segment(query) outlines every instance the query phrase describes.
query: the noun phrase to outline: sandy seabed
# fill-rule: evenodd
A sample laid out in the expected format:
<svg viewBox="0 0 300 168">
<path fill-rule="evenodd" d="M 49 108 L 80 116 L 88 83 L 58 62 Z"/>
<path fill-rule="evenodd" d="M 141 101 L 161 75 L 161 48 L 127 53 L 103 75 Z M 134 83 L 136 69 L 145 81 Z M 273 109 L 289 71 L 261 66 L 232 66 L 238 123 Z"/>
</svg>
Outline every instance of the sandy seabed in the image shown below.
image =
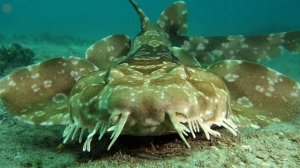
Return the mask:
<svg viewBox="0 0 300 168">
<path fill-rule="evenodd" d="M 187 167 L 191 168 L 196 167 L 266 167 L 300 167 L 300 116 L 289 123 L 275 123 L 267 127 L 258 129 L 250 128 L 240 128 L 240 132 L 238 136 L 234 137 L 227 131 L 223 129 L 218 129 L 222 134 L 222 138 L 214 138 L 210 140 L 206 140 L 202 133 L 198 134 L 196 139 L 187 138 L 193 148 L 187 148 L 177 135 L 173 135 L 157 137 L 143 137 L 121 136 L 113 147 L 111 151 L 105 151 L 109 141 L 109 137 L 105 137 L 100 143 L 96 138 L 92 141 L 92 152 L 82 152 L 82 145 L 76 142 L 72 142 L 65 145 L 62 142 L 62 134 L 64 127 L 60 126 L 48 127 L 28 125 L 17 120 L 5 112 L 5 108 L 0 107 L 0 168 L 27 168 L 34 167 L 43 168 L 86 168 L 117 167 Z M 69 55 L 84 56 L 85 49 L 89 46 L 88 42 L 84 43 L 68 44 L 64 45 L 51 42 L 33 43 L 27 41 L 24 43 L 19 43 L 24 47 L 32 49 L 37 55 L 36 62 L 55 56 Z M 300 81 L 300 62 L 299 55 L 287 55 L 266 63 L 266 64 L 295 79 Z M 284 65 L 281 61 L 285 61 Z"/>
</svg>

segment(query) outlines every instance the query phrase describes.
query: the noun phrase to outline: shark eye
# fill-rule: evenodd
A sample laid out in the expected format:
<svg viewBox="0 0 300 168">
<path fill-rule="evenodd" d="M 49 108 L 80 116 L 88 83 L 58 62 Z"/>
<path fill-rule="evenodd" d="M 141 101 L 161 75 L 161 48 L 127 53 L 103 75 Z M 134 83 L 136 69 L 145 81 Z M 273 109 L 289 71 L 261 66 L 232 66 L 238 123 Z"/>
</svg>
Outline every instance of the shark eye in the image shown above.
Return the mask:
<svg viewBox="0 0 300 168">
<path fill-rule="evenodd" d="M 117 122 L 121 115 L 121 112 L 117 110 L 115 110 L 111 115 L 109 119 L 110 123 L 113 125 Z"/>
<path fill-rule="evenodd" d="M 111 124 L 115 124 L 120 117 L 120 115 L 117 115 L 113 116 L 110 118 L 110 122 Z"/>
</svg>

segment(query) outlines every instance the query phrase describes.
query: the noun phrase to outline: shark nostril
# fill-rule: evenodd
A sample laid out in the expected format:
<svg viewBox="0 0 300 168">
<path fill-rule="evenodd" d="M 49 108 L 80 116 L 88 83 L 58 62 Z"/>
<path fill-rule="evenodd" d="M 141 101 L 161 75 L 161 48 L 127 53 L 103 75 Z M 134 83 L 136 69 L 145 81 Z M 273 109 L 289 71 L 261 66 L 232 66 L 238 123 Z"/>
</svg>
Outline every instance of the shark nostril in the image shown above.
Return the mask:
<svg viewBox="0 0 300 168">
<path fill-rule="evenodd" d="M 109 120 L 112 125 L 115 124 L 120 117 L 120 115 L 116 115 L 118 116 L 114 116 L 109 119 Z"/>
<path fill-rule="evenodd" d="M 113 115 L 109 118 L 109 122 L 111 126 L 112 125 L 116 124 L 119 120 L 121 116 L 121 114 L 116 114 L 118 115 Z"/>
</svg>

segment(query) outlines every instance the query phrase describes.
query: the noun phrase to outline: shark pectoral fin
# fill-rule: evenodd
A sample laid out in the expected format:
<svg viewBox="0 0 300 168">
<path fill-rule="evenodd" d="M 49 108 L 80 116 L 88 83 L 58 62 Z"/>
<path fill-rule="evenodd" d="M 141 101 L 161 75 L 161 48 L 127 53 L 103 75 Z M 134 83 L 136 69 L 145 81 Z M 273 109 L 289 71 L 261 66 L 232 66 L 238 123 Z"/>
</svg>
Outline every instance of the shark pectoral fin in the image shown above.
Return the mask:
<svg viewBox="0 0 300 168">
<path fill-rule="evenodd" d="M 118 64 L 120 61 L 124 60 L 130 49 L 130 46 L 131 42 L 129 37 L 125 35 L 113 35 L 102 39 L 98 41 L 88 48 L 86 52 L 86 58 L 93 63 L 100 69 L 107 69 Z"/>
<path fill-rule="evenodd" d="M 300 53 L 300 31 L 293 32 L 287 32 L 271 34 L 267 35 L 251 36 L 243 36 L 239 35 L 227 36 L 205 37 L 196 37 L 178 36 L 170 37 L 173 46 L 180 47 L 190 53 L 196 55 L 196 59 L 204 65 L 208 65 L 218 60 L 235 59 L 243 60 L 247 60 L 255 62 L 258 62 L 271 59 L 282 54 L 285 48 L 286 49 L 291 52 L 296 53 Z"/>
<path fill-rule="evenodd" d="M 293 80 L 271 69 L 258 64 L 245 61 L 223 60 L 225 61 L 220 61 L 209 67 L 208 70 L 214 73 L 223 79 L 227 86 L 230 92 L 233 110 L 239 125 L 242 126 L 264 126 L 277 121 L 289 122 L 294 120 L 300 113 L 300 84 Z"/>
<path fill-rule="evenodd" d="M 28 123 L 43 125 L 65 125 L 69 120 L 69 92 L 77 80 L 91 72 L 97 70 L 97 67 L 88 61 L 80 59 L 76 57 L 71 57 L 67 59 L 63 58 L 56 58 L 36 64 L 24 68 L 18 69 L 0 80 L 0 96 L 4 104 L 8 111 L 18 118 Z"/>
<path fill-rule="evenodd" d="M 180 1 L 173 3 L 173 4 L 162 12 L 157 22 L 158 27 L 162 28 L 166 32 L 170 35 L 181 35 L 186 33 L 187 31 L 187 10 L 185 2 L 181 1 Z"/>
</svg>

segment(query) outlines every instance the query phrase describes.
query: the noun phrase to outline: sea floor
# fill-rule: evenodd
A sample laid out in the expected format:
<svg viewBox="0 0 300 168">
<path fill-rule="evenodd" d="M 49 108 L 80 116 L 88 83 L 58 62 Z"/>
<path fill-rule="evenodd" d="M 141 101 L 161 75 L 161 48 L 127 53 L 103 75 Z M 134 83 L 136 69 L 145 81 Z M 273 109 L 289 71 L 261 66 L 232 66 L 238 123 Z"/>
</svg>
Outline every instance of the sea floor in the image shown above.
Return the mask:
<svg viewBox="0 0 300 168">
<path fill-rule="evenodd" d="M 109 142 L 109 137 L 105 137 L 99 142 L 96 138 L 92 142 L 92 152 L 82 152 L 82 145 L 76 142 L 72 142 L 67 144 L 62 144 L 62 134 L 64 127 L 60 126 L 50 127 L 28 125 L 17 120 L 5 112 L 5 108 L 0 107 L 0 168 L 28 168 L 32 167 L 43 168 L 77 168 L 126 167 L 141 167 L 145 168 L 150 167 L 209 167 L 213 168 L 230 167 L 300 167 L 300 116 L 293 121 L 286 123 L 275 123 L 266 127 L 257 129 L 251 128 L 240 128 L 238 136 L 232 136 L 229 132 L 224 129 L 218 129 L 222 134 L 222 138 L 213 138 L 207 141 L 202 133 L 199 133 L 195 139 L 187 138 L 192 148 L 187 148 L 177 135 L 170 135 L 158 137 L 143 137 L 121 136 L 113 147 L 111 151 L 107 151 L 106 148 Z M 84 57 L 85 49 L 93 42 L 90 40 L 78 40 L 72 43 L 72 38 L 68 37 L 62 44 L 60 40 L 42 41 L 27 40 L 18 39 L 14 41 L 18 42 L 24 47 L 32 49 L 37 54 L 36 62 L 52 57 L 59 56 L 67 56 L 72 55 Z M 295 79 L 300 81 L 300 62 L 299 55 L 292 55 L 288 54 L 266 63 L 266 64 Z M 7 40 L 7 45 L 11 45 L 12 41 Z"/>
</svg>

